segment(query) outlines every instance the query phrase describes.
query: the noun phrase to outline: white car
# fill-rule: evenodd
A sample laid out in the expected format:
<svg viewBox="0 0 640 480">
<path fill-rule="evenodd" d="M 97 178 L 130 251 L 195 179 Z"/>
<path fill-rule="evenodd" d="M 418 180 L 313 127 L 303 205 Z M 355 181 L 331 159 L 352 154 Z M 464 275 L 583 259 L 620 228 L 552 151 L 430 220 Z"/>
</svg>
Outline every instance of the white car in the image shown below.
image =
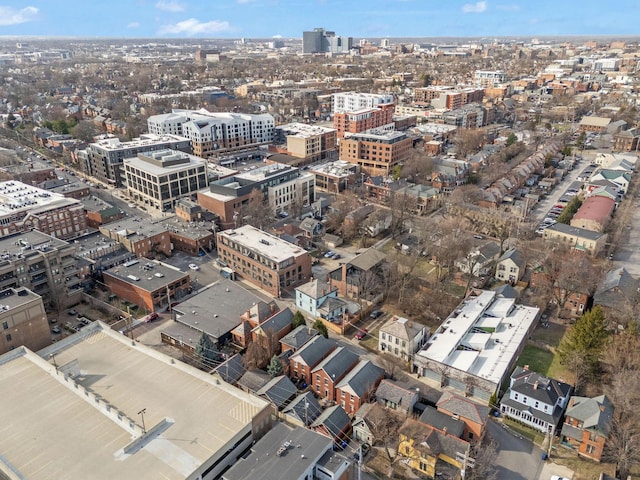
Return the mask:
<svg viewBox="0 0 640 480">
<path fill-rule="evenodd" d="M 195 264 L 189 264 L 188 266 L 191 270 L 195 271 L 199 270 L 199 266 Z"/>
</svg>

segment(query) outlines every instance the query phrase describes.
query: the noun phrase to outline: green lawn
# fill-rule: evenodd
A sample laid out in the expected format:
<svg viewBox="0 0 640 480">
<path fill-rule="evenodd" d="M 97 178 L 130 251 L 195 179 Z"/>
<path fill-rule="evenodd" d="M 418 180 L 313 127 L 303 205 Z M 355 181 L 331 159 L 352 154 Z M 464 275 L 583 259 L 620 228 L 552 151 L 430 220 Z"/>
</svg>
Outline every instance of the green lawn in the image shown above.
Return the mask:
<svg viewBox="0 0 640 480">
<path fill-rule="evenodd" d="M 528 365 L 530 370 L 547 376 L 554 359 L 554 354 L 551 352 L 545 349 L 531 345 L 526 345 L 518 360 L 517 365 L 522 366 Z"/>
</svg>

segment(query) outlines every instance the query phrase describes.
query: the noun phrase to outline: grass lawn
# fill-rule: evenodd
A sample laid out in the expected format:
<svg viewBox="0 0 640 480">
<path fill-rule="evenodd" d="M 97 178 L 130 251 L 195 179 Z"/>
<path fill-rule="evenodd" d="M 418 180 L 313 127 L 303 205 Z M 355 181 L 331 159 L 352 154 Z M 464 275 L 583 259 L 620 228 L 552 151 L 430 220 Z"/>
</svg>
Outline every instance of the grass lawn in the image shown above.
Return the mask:
<svg viewBox="0 0 640 480">
<path fill-rule="evenodd" d="M 369 350 L 373 351 L 377 351 L 379 334 L 379 329 L 375 329 L 368 332 L 364 339 L 360 341 L 361 345 Z"/>
<path fill-rule="evenodd" d="M 539 347 L 531 345 L 526 345 L 518 360 L 517 365 L 522 366 L 528 365 L 530 370 L 547 376 L 551 376 L 549 373 L 550 368 L 554 360 L 554 353 Z"/>
</svg>

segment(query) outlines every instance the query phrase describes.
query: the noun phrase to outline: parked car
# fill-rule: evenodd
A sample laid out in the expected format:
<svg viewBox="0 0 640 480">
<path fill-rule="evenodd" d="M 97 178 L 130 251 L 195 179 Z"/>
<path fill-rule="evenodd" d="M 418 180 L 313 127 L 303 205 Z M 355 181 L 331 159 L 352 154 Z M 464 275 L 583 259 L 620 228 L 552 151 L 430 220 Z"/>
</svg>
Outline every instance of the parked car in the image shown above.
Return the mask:
<svg viewBox="0 0 640 480">
<path fill-rule="evenodd" d="M 325 259 L 326 258 L 329 258 L 334 257 L 332 256 L 336 253 L 331 250 L 330 250 L 328 251 L 324 254 Z"/>
<path fill-rule="evenodd" d="M 338 253 L 333 253 L 335 254 L 331 257 L 336 260 L 341 258 L 341 255 Z"/>
<path fill-rule="evenodd" d="M 192 271 L 197 271 L 199 270 L 199 266 L 195 264 L 194 265 L 193 263 L 188 265 L 189 269 L 194 270 Z"/>
<path fill-rule="evenodd" d="M 156 320 L 159 316 L 158 313 L 154 312 L 153 312 L 147 316 L 146 321 L 149 322 Z"/>
<path fill-rule="evenodd" d="M 278 216 L 281 218 L 287 218 L 289 216 L 288 212 L 284 211 L 280 211 L 282 212 L 279 212 Z"/>
<path fill-rule="evenodd" d="M 53 326 L 51 329 L 51 332 L 55 334 L 59 334 L 61 333 L 61 329 L 57 326 Z"/>
<path fill-rule="evenodd" d="M 73 309 L 68 310 L 68 315 L 72 315 L 74 316 L 78 314 L 77 310 L 76 310 L 72 308 Z"/>
<path fill-rule="evenodd" d="M 53 324 L 57 323 L 57 319 L 55 318 L 51 318 L 50 320 L 49 318 L 49 323 L 52 324 Z"/>
<path fill-rule="evenodd" d="M 383 315 L 384 313 L 383 311 L 379 310 L 375 310 L 371 312 L 370 317 L 370 318 L 375 319 L 376 319 Z"/>
<path fill-rule="evenodd" d="M 354 338 L 358 340 L 362 340 L 366 335 L 367 333 L 367 329 L 363 329 L 365 328 L 358 330 L 359 331 L 355 334 Z"/>
</svg>

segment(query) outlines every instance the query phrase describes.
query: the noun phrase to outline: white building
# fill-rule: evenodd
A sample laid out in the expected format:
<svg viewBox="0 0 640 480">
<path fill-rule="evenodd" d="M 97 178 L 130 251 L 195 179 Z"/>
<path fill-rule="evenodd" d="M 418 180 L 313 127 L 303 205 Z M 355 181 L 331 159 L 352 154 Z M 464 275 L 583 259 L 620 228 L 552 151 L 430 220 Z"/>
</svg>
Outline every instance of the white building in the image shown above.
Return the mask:
<svg viewBox="0 0 640 480">
<path fill-rule="evenodd" d="M 349 92 L 341 92 L 333 95 L 333 113 L 348 113 L 366 109 L 370 109 L 384 105 L 392 104 L 394 103 L 394 99 L 393 95 L 387 94 L 376 94 Z"/>
<path fill-rule="evenodd" d="M 192 194 L 199 190 L 207 187 L 208 183 L 207 164 L 205 160 L 185 153 L 173 150 L 160 150 L 160 151 L 145 153 L 133 158 L 125 159 L 123 164 L 126 188 L 130 197 L 153 208 L 163 211 L 171 210 L 178 199 Z"/>
<path fill-rule="evenodd" d="M 485 87 L 492 87 L 500 84 L 505 82 L 507 77 L 505 72 L 501 71 L 476 70 L 474 76 L 474 82 L 476 86 Z"/>
<path fill-rule="evenodd" d="M 494 291 L 481 291 L 480 295 L 467 297 L 444 321 L 427 341 L 424 347 L 414 356 L 414 371 L 431 380 L 441 387 L 447 386 L 486 402 L 507 377 L 523 348 L 528 337 L 535 326 L 540 312 L 538 308 L 516 305 L 515 299 L 498 297 Z"/>
<path fill-rule="evenodd" d="M 192 110 L 180 110 L 176 109 L 172 113 L 152 116 L 148 120 L 148 128 L 151 133 L 162 134 L 170 133 L 183 136 L 191 140 L 194 154 L 201 157 L 205 158 L 218 153 L 244 149 L 273 142 L 275 119 L 269 114 L 254 115 L 224 112 L 215 113 L 202 109 L 196 111 Z"/>
<path fill-rule="evenodd" d="M 406 318 L 400 317 L 394 315 L 389 322 L 380 328 L 378 350 L 400 358 L 406 361 L 413 359 L 415 353 L 422 348 L 428 337 L 430 332 L 428 328 L 421 324 L 413 322 Z"/>
<path fill-rule="evenodd" d="M 309 314 L 314 318 L 320 317 L 330 321 L 340 321 L 347 310 L 348 303 L 343 300 L 338 298 L 338 291 L 335 287 L 331 289 L 328 283 L 316 279 L 312 279 L 307 283 L 296 288 L 296 307 L 301 310 Z"/>
</svg>

